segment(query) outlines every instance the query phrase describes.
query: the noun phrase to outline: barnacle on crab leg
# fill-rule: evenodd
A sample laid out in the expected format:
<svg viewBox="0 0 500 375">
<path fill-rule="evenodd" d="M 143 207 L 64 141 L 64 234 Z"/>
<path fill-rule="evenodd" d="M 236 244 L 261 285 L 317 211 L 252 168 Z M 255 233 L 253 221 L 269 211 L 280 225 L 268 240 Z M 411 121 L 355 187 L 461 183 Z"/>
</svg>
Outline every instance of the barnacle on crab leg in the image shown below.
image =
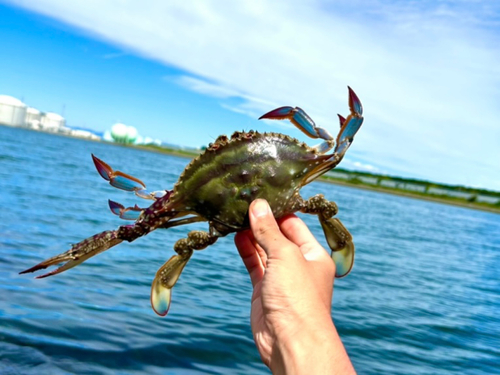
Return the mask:
<svg viewBox="0 0 500 375">
<path fill-rule="evenodd" d="M 146 192 L 146 185 L 140 180 L 134 177 L 120 171 L 114 171 L 109 165 L 92 154 L 92 159 L 99 174 L 107 181 L 109 181 L 110 185 L 119 189 L 128 191 L 132 191 L 138 196 L 145 199 L 155 200 L 160 198 L 169 193 L 169 191 Z"/>
</svg>

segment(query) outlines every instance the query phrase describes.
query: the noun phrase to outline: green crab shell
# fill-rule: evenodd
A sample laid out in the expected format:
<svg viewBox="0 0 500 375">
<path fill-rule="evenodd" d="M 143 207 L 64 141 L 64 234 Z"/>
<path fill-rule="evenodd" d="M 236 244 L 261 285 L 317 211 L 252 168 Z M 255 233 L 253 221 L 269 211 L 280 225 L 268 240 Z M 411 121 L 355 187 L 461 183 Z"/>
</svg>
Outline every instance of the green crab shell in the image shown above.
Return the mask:
<svg viewBox="0 0 500 375">
<path fill-rule="evenodd" d="M 195 212 L 209 220 L 218 222 L 236 230 L 248 228 L 248 208 L 250 203 L 257 198 L 264 198 L 270 203 L 274 216 L 278 218 L 298 210 L 295 203 L 300 200 L 299 191 L 301 187 L 330 168 L 323 170 L 322 166 L 331 155 L 321 155 L 305 144 L 285 135 L 277 133 L 237 132 L 229 139 L 223 136 L 218 138 L 206 151 L 188 165 L 176 185 L 171 200 L 182 204 L 181 210 Z"/>
</svg>

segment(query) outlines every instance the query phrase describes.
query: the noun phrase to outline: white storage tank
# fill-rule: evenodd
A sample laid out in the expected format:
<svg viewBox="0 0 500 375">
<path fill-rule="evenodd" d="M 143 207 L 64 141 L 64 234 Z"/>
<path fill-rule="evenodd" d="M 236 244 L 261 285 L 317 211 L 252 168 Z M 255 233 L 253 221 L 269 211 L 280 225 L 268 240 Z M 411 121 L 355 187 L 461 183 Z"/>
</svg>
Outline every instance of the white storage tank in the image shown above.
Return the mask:
<svg viewBox="0 0 500 375">
<path fill-rule="evenodd" d="M 0 95 L 0 124 L 12 126 L 25 126 L 27 106 L 23 102 L 16 98 L 10 96 L 4 95 Z"/>
<path fill-rule="evenodd" d="M 32 128 L 37 129 L 41 126 L 40 125 L 42 114 L 40 111 L 35 108 L 31 107 L 28 107 L 26 111 L 26 125 Z"/>
<path fill-rule="evenodd" d="M 50 131 L 58 131 L 65 126 L 65 119 L 60 115 L 55 113 L 49 112 L 47 112 L 41 116 L 41 126 L 43 130 Z"/>
</svg>

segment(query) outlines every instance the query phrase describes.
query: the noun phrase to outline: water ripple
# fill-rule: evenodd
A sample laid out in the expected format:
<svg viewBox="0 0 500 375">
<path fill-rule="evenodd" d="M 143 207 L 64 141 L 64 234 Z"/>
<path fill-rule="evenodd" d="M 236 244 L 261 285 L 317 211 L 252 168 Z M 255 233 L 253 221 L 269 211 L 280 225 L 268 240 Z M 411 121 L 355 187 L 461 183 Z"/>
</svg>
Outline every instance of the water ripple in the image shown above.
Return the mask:
<svg viewBox="0 0 500 375">
<path fill-rule="evenodd" d="M 54 278 L 36 280 L 17 273 L 93 234 L 123 224 L 107 209 L 108 198 L 132 205 L 137 202 L 133 195 L 112 188 L 95 173 L 90 156 L 91 152 L 122 170 L 140 178 L 153 190 L 171 188 L 189 160 L 159 154 L 16 129 L 0 127 L 0 202 L 2 209 L 0 227 L 0 373 L 5 374 L 179 374 L 243 374 L 269 373 L 259 360 L 249 325 L 251 283 L 234 246 L 232 236 L 221 239 L 208 250 L 196 253 L 173 292 L 171 312 L 164 320 L 156 316 L 149 306 L 150 285 L 157 269 L 172 255 L 174 242 L 185 236 L 188 229 L 181 227 L 156 232 L 131 244 L 126 243 Z M 303 196 L 308 197 L 320 192 L 340 206 L 338 216 L 352 232 L 357 248 L 356 266 L 350 276 L 336 282 L 332 315 L 358 372 L 364 374 L 489 374 L 498 372 L 500 353 L 500 276 L 500 215 L 317 182 L 303 188 Z M 324 247 L 326 243 L 317 218 L 309 215 L 301 215 Z M 190 229 L 206 229 L 206 224 L 196 223 Z"/>
</svg>

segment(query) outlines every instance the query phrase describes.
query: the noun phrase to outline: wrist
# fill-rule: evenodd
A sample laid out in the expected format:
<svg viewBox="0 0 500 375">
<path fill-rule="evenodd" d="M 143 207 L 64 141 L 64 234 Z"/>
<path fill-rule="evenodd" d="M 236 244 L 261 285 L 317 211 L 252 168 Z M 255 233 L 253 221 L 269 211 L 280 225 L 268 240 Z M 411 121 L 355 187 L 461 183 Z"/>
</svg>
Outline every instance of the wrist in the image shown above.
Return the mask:
<svg viewBox="0 0 500 375">
<path fill-rule="evenodd" d="M 314 321 L 314 327 L 308 327 L 305 323 L 299 330 L 277 338 L 276 343 L 271 360 L 270 367 L 273 374 L 305 374 L 309 375 L 320 374 L 355 374 L 354 370 L 330 316 L 326 321 L 322 322 Z"/>
</svg>

